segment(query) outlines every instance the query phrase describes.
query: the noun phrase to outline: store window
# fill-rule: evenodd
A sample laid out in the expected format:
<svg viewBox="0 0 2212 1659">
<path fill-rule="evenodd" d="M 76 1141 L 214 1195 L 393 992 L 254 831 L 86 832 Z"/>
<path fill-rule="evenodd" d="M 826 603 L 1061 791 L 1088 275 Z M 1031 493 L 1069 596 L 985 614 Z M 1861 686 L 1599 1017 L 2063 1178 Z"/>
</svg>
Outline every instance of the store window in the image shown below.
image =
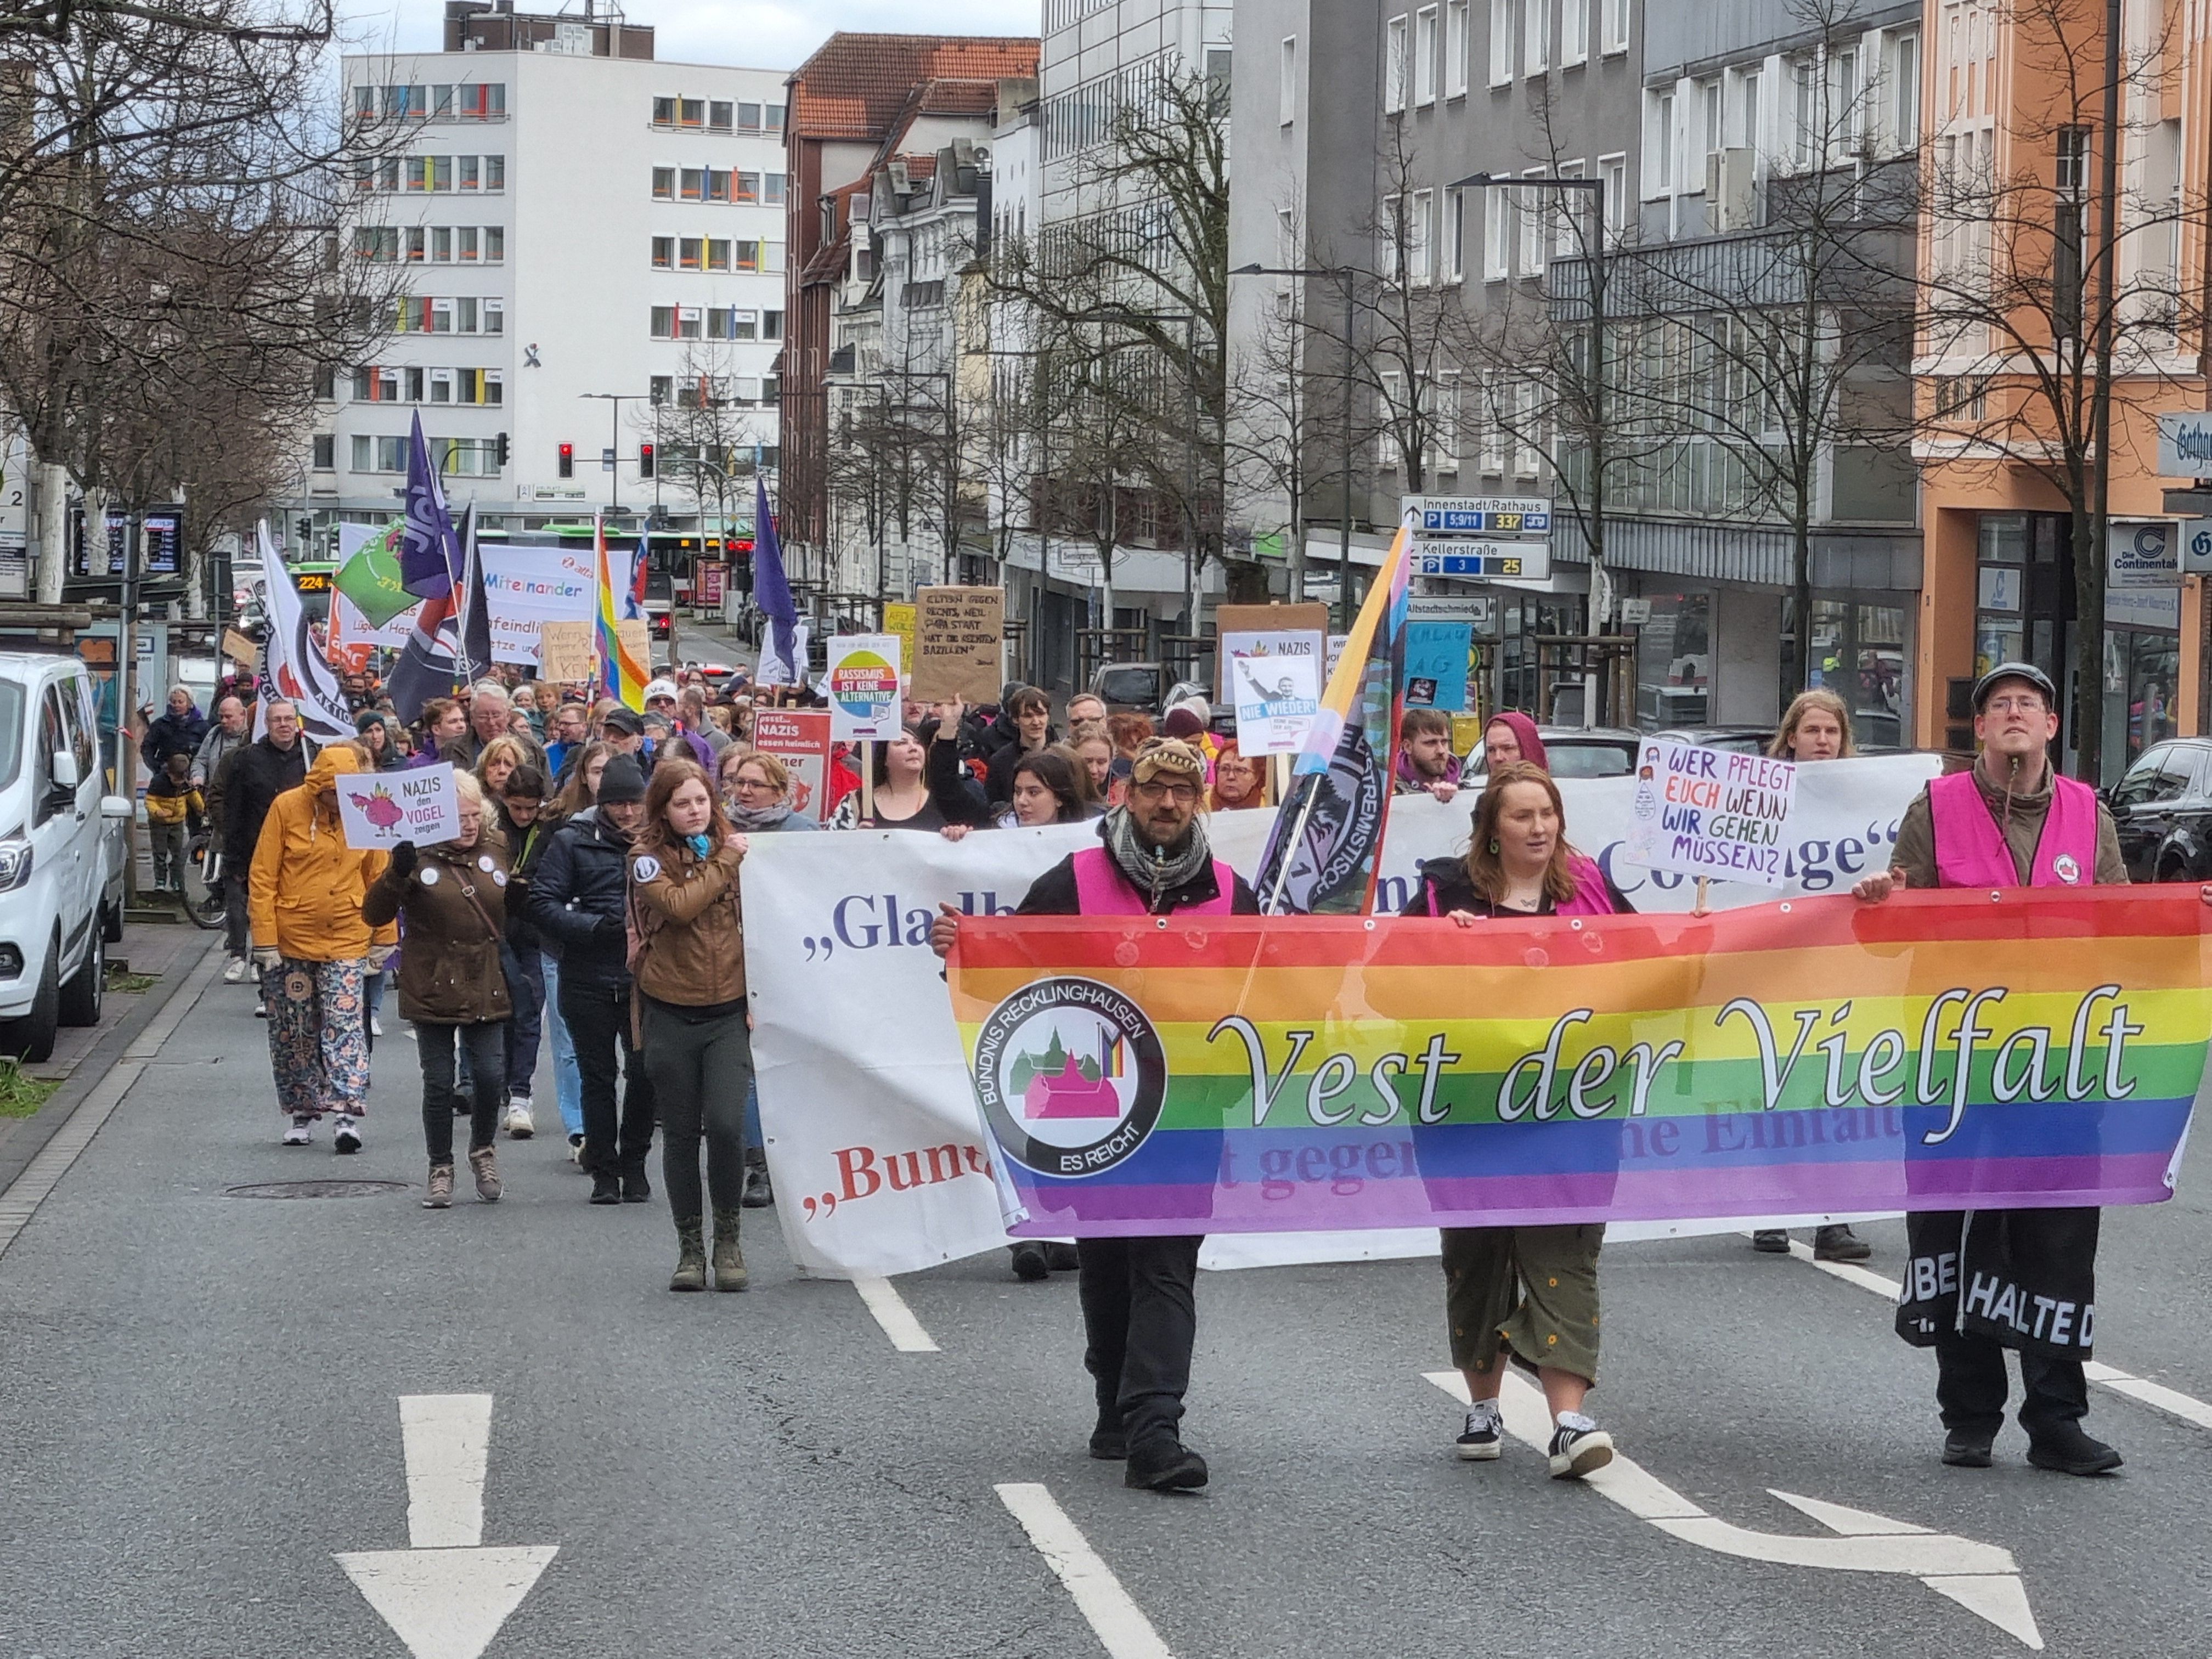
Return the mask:
<svg viewBox="0 0 2212 1659">
<path fill-rule="evenodd" d="M 2103 748 L 2107 775 L 2116 775 L 2150 746 L 2174 736 L 2179 658 L 2178 635 L 2112 629 L 2106 635 Z"/>
<path fill-rule="evenodd" d="M 1840 600 L 1819 600 L 1813 606 L 1813 665 L 1809 683 L 1840 694 L 1852 711 L 1854 740 L 1862 746 L 1901 747 L 1911 720 L 1906 684 L 1905 612 L 1903 608 Z"/>
<path fill-rule="evenodd" d="M 1650 595 L 1650 617 L 1638 630 L 1637 650 L 1637 712 L 1638 726 L 1644 730 L 1710 724 L 1711 700 L 1711 596 L 1708 593 Z"/>
</svg>

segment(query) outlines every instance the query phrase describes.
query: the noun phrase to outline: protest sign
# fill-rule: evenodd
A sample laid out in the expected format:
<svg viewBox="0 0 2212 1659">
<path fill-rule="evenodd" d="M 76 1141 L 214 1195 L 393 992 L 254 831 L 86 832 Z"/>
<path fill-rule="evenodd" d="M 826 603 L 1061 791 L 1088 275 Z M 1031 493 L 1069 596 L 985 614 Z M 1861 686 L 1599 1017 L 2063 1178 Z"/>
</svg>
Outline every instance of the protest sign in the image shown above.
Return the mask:
<svg viewBox="0 0 2212 1659">
<path fill-rule="evenodd" d="M 557 683 L 592 680 L 597 675 L 594 626 L 590 621 L 544 622 L 540 625 L 537 671 L 541 680 Z"/>
<path fill-rule="evenodd" d="M 1795 1212 L 1822 1202 L 1853 1208 L 1972 1210 L 2152 1203 L 2168 1199 L 2212 1033 L 2212 994 L 2198 969 L 2209 915 L 2192 891 L 2120 887 L 2078 891 L 1914 892 L 1875 912 L 1844 896 L 1698 916 L 1541 917 L 1470 929 L 1424 918 L 1376 926 L 1354 918 L 981 919 L 963 928 L 948 976 L 984 1119 L 1019 1207 L 1018 1235 L 1095 1237 L 1375 1227 L 1561 1224 Z M 1795 1060 L 1815 1027 L 1828 1034 L 1819 1064 Z M 2107 979 L 2113 960 L 2130 964 L 2125 992 Z"/>
<path fill-rule="evenodd" d="M 1238 751 L 1249 755 L 1300 752 L 1320 706 L 1322 635 L 1316 632 L 1291 634 L 1239 633 L 1223 636 L 1223 658 L 1229 672 L 1228 685 L 1235 712 Z"/>
<path fill-rule="evenodd" d="M 823 711 L 758 708 L 754 713 L 754 747 L 776 756 L 790 772 L 791 783 L 787 803 L 793 811 L 819 824 L 826 817 L 827 775 L 831 742 L 831 715 Z"/>
<path fill-rule="evenodd" d="M 459 832 L 459 799 L 450 763 L 388 772 L 362 772 L 343 775 L 337 785 L 341 824 L 346 844 L 352 848 L 388 848 L 405 841 L 425 846 L 453 839 Z"/>
<path fill-rule="evenodd" d="M 1796 793 L 1798 769 L 1794 763 L 1656 738 L 1644 741 L 1639 755 L 1626 855 L 1634 864 L 1699 877 L 1747 880 L 1778 887 L 1786 882 L 1785 837 Z"/>
<path fill-rule="evenodd" d="M 916 626 L 915 606 L 906 603 L 887 603 L 883 607 L 882 626 L 884 632 L 898 635 L 902 642 L 900 670 L 902 679 L 910 679 L 915 668 Z"/>
<path fill-rule="evenodd" d="M 258 648 L 251 639 L 236 629 L 226 627 L 222 635 L 222 649 L 225 657 L 250 671 L 258 666 Z"/>
<path fill-rule="evenodd" d="M 1404 670 L 1405 703 L 1407 708 L 1425 707 L 1457 713 L 1467 707 L 1466 691 L 1472 649 L 1473 627 L 1468 623 L 1445 621 L 1410 621 L 1407 625 Z"/>
<path fill-rule="evenodd" d="M 755 837 L 742 871 L 749 981 L 753 985 L 762 1106 L 786 1239 L 806 1272 L 845 1276 L 908 1272 L 1005 1243 L 1005 1235 L 988 1179 L 970 1178 L 966 1148 L 990 1167 L 939 962 L 927 947 L 928 923 L 940 901 L 979 916 L 1012 910 L 1035 878 L 1075 849 L 1096 844 L 1093 824 L 975 834 L 958 842 L 902 830 Z M 1941 767 L 1935 756 L 1913 754 L 1836 761 L 1808 769 L 1799 781 L 1783 894 L 1842 892 L 1865 872 L 1885 866 L 1905 806 Z M 1634 780 L 1562 780 L 1570 839 L 1599 862 L 1639 912 L 1688 911 L 1696 884 L 1674 871 L 1643 869 L 1623 858 Z M 1390 800 L 1376 909 L 1394 914 L 1416 896 L 1419 862 L 1465 853 L 1470 817 L 1467 799 L 1446 805 L 1423 793 Z M 1357 1233 L 1250 1235 L 1208 1245 L 1206 1262 L 1249 1265 L 1435 1251 L 1434 1228 Z M 1250 877 L 1277 815 L 1263 809 L 1218 814 L 1208 822 L 1214 854 Z M 825 1006 L 868 1009 L 871 1030 L 896 1033 L 895 1042 L 852 1042 L 848 1028 L 821 1017 Z M 1707 896 L 1716 909 L 1776 898 L 1766 886 L 1717 880 Z M 926 1148 L 955 1146 L 964 1175 L 929 1182 Z M 1815 1201 L 1797 1212 L 1807 1222 L 1851 1218 L 1864 1212 Z M 1671 1235 L 1741 1226 L 1733 1222 L 1650 1224 Z M 908 1180 L 908 1153 L 923 1161 L 921 1185 Z"/>
<path fill-rule="evenodd" d="M 834 635 L 829 643 L 827 683 L 832 737 L 836 741 L 884 740 L 896 737 L 902 729 L 899 662 L 902 642 L 895 634 Z"/>
<path fill-rule="evenodd" d="M 534 664 L 537 660 L 540 627 L 549 622 L 591 623 L 596 613 L 597 591 L 592 547 L 478 544 L 487 597 L 492 659 L 498 663 Z"/>
<path fill-rule="evenodd" d="M 920 588 L 915 602 L 916 635 L 911 691 L 917 701 L 933 702 L 958 699 L 973 703 L 994 704 L 1002 689 L 1004 627 L 1004 589 L 994 587 L 939 586 Z"/>
</svg>

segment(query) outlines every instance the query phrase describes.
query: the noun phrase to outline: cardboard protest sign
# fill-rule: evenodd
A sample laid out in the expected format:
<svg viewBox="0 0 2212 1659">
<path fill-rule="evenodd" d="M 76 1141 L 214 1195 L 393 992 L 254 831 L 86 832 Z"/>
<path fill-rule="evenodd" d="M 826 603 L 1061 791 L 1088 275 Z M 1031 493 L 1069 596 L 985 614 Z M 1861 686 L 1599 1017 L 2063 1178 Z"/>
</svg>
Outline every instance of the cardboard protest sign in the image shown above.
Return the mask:
<svg viewBox="0 0 2212 1659">
<path fill-rule="evenodd" d="M 251 639 L 234 629 L 226 628 L 222 633 L 222 647 L 225 657 L 251 671 L 258 665 L 258 648 Z"/>
<path fill-rule="evenodd" d="M 1463 622 L 1415 621 L 1407 623 L 1404 671 L 1405 705 L 1459 712 L 1466 707 L 1466 690 L 1473 635 L 1472 625 Z"/>
<path fill-rule="evenodd" d="M 895 634 L 836 635 L 830 641 L 826 683 L 833 738 L 838 741 L 877 740 L 895 738 L 902 729 L 899 659 L 902 642 Z"/>
<path fill-rule="evenodd" d="M 937 586 L 920 588 L 916 599 L 916 645 L 911 695 L 921 702 L 958 700 L 983 704 L 994 703 L 1002 688 L 1005 595 L 1002 587 Z"/>
<path fill-rule="evenodd" d="M 792 777 L 788 801 L 793 811 L 820 823 L 826 817 L 828 767 L 831 744 L 831 715 L 823 711 L 759 708 L 753 714 L 755 748 L 778 757 Z"/>
<path fill-rule="evenodd" d="M 337 784 L 342 830 L 347 845 L 354 849 L 389 848 L 406 841 L 422 846 L 453 840 L 459 833 L 459 799 L 450 763 L 396 771 L 343 775 Z"/>
<path fill-rule="evenodd" d="M 597 672 L 593 624 L 588 622 L 546 622 L 540 623 L 538 667 L 540 680 L 562 683 L 593 679 Z"/>
<path fill-rule="evenodd" d="M 911 604 L 887 603 L 883 607 L 882 628 L 884 632 L 900 636 L 902 653 L 899 666 L 902 678 L 911 678 L 915 659 L 916 616 L 915 606 Z"/>
<path fill-rule="evenodd" d="M 1632 863 L 1683 874 L 1783 886 L 1786 880 L 1785 834 L 1795 797 L 1797 769 L 1794 763 L 1757 755 L 1735 753 L 1670 740 L 1652 738 L 1642 744 L 1625 855 Z"/>
</svg>

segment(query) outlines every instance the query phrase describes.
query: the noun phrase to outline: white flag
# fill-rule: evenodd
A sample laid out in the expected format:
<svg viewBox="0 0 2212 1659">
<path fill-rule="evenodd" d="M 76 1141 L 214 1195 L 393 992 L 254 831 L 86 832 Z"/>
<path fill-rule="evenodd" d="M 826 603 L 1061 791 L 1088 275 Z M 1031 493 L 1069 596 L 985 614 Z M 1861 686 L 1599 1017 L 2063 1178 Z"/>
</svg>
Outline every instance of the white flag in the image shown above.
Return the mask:
<svg viewBox="0 0 2212 1659">
<path fill-rule="evenodd" d="M 305 733 L 317 744 L 352 738 L 357 731 L 337 674 L 311 636 L 307 617 L 294 581 L 263 524 L 258 528 L 258 544 L 263 568 L 267 634 L 263 644 L 254 728 L 257 737 L 265 731 L 265 709 L 271 696 L 295 703 Z"/>
</svg>

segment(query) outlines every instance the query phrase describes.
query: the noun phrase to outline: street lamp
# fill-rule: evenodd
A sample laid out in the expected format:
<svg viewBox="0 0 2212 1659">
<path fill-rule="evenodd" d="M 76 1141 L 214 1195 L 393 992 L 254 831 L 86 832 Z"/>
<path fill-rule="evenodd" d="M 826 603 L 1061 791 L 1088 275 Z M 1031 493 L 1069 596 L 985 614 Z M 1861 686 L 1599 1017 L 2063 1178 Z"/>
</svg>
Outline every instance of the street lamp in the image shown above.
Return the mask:
<svg viewBox="0 0 2212 1659">
<path fill-rule="evenodd" d="M 1266 267 L 1255 262 L 1231 270 L 1230 276 L 1268 275 L 1302 277 L 1322 276 L 1341 282 L 1345 298 L 1345 328 L 1343 348 L 1346 358 L 1342 400 L 1341 505 L 1340 539 L 1338 630 L 1349 633 L 1352 615 L 1350 565 L 1353 455 L 1354 452 L 1352 377 L 1357 270 L 1349 267 Z M 1302 602 L 1305 597 L 1304 586 L 1304 550 L 1302 544 L 1295 550 L 1292 600 Z"/>
<path fill-rule="evenodd" d="M 611 514 L 618 510 L 619 468 L 620 465 L 619 414 L 621 403 L 628 401 L 650 401 L 650 394 L 580 393 L 582 398 L 610 402 L 611 424 L 611 497 L 609 509 Z"/>
<path fill-rule="evenodd" d="M 1544 189 L 1590 193 L 1595 232 L 1585 242 L 1589 268 L 1592 338 L 1586 382 L 1592 470 L 1585 520 L 1591 572 L 1594 634 L 1602 635 L 1612 622 L 1613 594 L 1604 557 L 1606 477 L 1607 469 L 1605 434 L 1606 337 L 1605 240 L 1607 228 L 1605 181 L 1601 173 L 1589 177 L 1560 175 L 1500 176 L 1480 171 L 1455 182 L 1446 189 Z M 1583 722 L 1586 727 L 1595 724 L 1597 675 L 1592 670 L 1586 672 Z"/>
</svg>

